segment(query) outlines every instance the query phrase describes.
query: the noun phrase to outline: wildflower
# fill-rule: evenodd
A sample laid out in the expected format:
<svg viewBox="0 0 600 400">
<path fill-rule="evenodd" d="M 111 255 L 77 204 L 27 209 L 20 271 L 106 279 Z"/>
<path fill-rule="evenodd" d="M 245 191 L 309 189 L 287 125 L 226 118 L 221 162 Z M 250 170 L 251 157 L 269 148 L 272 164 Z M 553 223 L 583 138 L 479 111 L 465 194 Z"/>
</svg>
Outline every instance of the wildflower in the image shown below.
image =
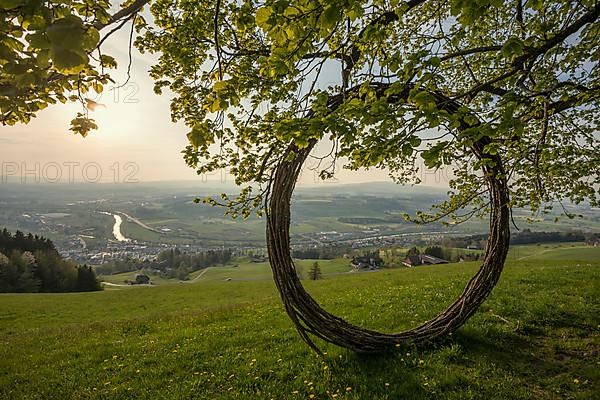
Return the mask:
<svg viewBox="0 0 600 400">
<path fill-rule="evenodd" d="M 581 382 L 576 378 L 572 381 L 576 384 L 579 384 Z"/>
</svg>

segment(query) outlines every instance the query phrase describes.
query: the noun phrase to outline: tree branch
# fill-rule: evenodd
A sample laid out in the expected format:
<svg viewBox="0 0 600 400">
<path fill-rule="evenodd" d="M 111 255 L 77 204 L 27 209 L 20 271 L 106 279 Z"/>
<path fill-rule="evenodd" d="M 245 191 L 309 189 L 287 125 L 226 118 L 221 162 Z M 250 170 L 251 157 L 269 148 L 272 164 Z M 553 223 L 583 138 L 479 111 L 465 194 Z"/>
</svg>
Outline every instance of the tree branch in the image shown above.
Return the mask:
<svg viewBox="0 0 600 400">
<path fill-rule="evenodd" d="M 128 6 L 122 9 L 116 13 L 112 15 L 106 23 L 97 22 L 92 26 L 98 30 L 101 30 L 106 27 L 112 24 L 117 22 L 123 18 L 128 18 L 132 15 L 140 11 L 143 6 L 150 2 L 150 0 L 137 0 Z"/>
</svg>

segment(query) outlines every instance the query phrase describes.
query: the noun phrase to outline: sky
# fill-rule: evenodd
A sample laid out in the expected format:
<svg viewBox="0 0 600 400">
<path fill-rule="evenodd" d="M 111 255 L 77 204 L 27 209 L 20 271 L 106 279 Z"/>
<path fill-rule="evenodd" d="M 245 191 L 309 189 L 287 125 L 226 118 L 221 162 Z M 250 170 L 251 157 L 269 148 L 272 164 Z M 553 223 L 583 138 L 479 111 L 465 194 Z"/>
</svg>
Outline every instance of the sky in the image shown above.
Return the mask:
<svg viewBox="0 0 600 400">
<path fill-rule="evenodd" d="M 93 100 L 106 106 L 89 113 L 100 128 L 84 138 L 69 131 L 70 121 L 82 107 L 77 103 L 52 105 L 42 111 L 27 125 L 20 124 L 12 127 L 0 126 L 0 177 L 4 180 L 20 180 L 29 183 L 35 182 L 74 181 L 126 183 L 164 181 L 233 181 L 225 171 L 208 176 L 199 176 L 185 164 L 181 152 L 187 144 L 187 128 L 181 123 L 173 123 L 170 118 L 169 95 L 156 95 L 153 91 L 153 82 L 147 73 L 157 56 L 139 53 L 134 47 L 131 79 L 127 85 L 119 89 L 109 87 Z M 113 71 L 112 77 L 119 84 L 125 82 L 128 59 L 128 29 L 123 29 L 103 44 L 103 52 L 116 58 L 119 63 L 118 69 Z M 391 180 L 386 172 L 378 170 L 352 172 L 341 169 L 336 176 L 336 182 L 343 184 Z M 423 173 L 424 184 L 430 186 L 446 186 L 443 174 Z M 300 185 L 317 185 L 321 183 L 313 172 L 306 170 L 301 177 Z"/>
</svg>

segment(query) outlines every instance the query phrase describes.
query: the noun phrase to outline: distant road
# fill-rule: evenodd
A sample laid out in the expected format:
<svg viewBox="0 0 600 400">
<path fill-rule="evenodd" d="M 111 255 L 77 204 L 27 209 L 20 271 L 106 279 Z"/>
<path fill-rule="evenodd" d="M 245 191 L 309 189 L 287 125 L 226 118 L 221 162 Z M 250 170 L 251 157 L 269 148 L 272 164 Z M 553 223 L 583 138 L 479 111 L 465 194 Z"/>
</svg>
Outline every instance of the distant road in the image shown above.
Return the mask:
<svg viewBox="0 0 600 400">
<path fill-rule="evenodd" d="M 140 221 L 140 220 L 125 213 L 120 211 L 117 211 L 117 213 L 121 214 L 127 218 L 129 220 L 146 229 L 156 233 L 162 234 L 164 233 L 151 227 Z"/>
<path fill-rule="evenodd" d="M 207 267 L 202 271 L 194 278 L 190 280 L 186 281 L 182 281 L 180 282 L 188 283 L 192 283 L 198 280 L 209 270 L 213 268 L 214 267 Z"/>
<path fill-rule="evenodd" d="M 147 284 L 137 284 L 133 285 L 127 284 L 116 284 L 109 282 L 102 281 L 101 284 L 112 287 L 155 287 L 155 285 Z"/>
</svg>

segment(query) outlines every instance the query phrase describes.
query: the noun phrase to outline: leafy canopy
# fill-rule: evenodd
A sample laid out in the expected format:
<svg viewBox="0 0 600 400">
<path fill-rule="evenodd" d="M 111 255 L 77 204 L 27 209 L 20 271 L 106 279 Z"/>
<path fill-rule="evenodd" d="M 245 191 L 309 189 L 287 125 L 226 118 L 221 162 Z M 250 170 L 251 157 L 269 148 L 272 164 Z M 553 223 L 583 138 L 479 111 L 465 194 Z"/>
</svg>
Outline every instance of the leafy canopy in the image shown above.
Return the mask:
<svg viewBox="0 0 600 400">
<path fill-rule="evenodd" d="M 100 45 L 114 30 L 101 39 L 100 31 L 109 26 L 133 20 L 139 29 L 144 25 L 144 20 L 136 14 L 146 1 L 126 1 L 121 10 L 114 14 L 110 14 L 111 3 L 107 0 L 52 0 L 48 1 L 34 0 L 0 0 L 0 122 L 4 125 L 13 125 L 17 123 L 27 123 L 40 111 L 52 104 L 80 101 L 83 109 L 72 122 L 71 130 L 84 136 L 97 127 L 93 120 L 88 117 L 87 106 L 91 101 L 85 97 L 89 91 L 102 92 L 106 84 L 112 81 L 107 70 L 117 66 L 114 58 L 102 53 Z"/>
<path fill-rule="evenodd" d="M 450 215 L 457 221 L 485 211 L 488 204 L 485 173 L 493 163 L 502 163 L 501 172 L 510 183 L 512 206 L 526 206 L 537 212 L 566 198 L 577 203 L 586 201 L 599 206 L 600 163 L 597 110 L 600 93 L 598 50 L 600 4 L 596 1 L 482 0 L 475 1 L 393 0 L 206 1 L 153 0 L 150 7 L 154 19 L 135 40 L 139 50 L 160 54 L 159 62 L 150 70 L 158 94 L 166 88 L 175 95 L 171 105 L 173 120 L 183 120 L 189 127 L 189 145 L 183 153 L 188 164 L 200 173 L 228 167 L 238 184 L 247 186 L 237 198 L 222 197 L 233 215 L 247 216 L 263 202 L 272 169 L 286 157 L 295 157 L 289 146 L 297 150 L 323 142 L 332 147 L 329 156 L 313 162 L 323 178 L 331 177 L 343 158 L 349 168 L 387 168 L 398 183 L 418 183 L 421 162 L 428 168 L 452 168 L 451 196 L 432 215 L 420 214 L 418 220 L 428 221 Z M 86 56 L 99 40 L 92 21 L 106 21 L 106 2 L 71 1 L 27 2 L 0 0 L 5 19 L 0 47 L 1 83 L 17 94 L 0 94 L 0 105 L 5 123 L 26 122 L 41 107 L 77 85 L 103 84 L 108 78 L 99 66 L 90 64 Z M 44 13 L 45 7 L 69 10 L 61 13 Z"/>
</svg>

